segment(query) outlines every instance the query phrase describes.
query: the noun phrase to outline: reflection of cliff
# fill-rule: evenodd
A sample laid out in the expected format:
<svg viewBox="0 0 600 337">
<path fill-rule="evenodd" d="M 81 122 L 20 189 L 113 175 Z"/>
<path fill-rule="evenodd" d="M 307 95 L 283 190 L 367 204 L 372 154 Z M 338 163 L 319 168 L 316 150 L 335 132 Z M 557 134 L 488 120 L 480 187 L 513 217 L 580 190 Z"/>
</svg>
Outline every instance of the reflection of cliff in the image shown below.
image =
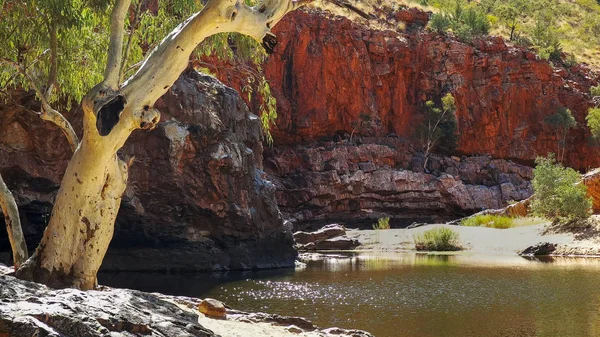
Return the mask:
<svg viewBox="0 0 600 337">
<path fill-rule="evenodd" d="M 544 117 L 555 112 L 561 105 L 570 108 L 579 124 L 568 135 L 566 163 L 579 169 L 600 166 L 600 160 L 588 143 L 589 132 L 585 126 L 585 114 L 590 105 L 589 88 L 599 82 L 599 74 L 580 64 L 571 68 L 553 67 L 528 50 L 509 46 L 499 37 L 490 37 L 471 46 L 448 37 L 424 31 L 423 13 L 413 10 L 401 10 L 387 18 L 403 20 L 408 23 L 407 33 L 371 29 L 342 17 L 332 17 L 315 10 L 295 12 L 283 19 L 276 27 L 279 44 L 274 55 L 270 56 L 265 67 L 266 76 L 278 101 L 278 119 L 274 132 L 275 144 L 288 144 L 299 141 L 308 143 L 336 133 L 351 133 L 353 125 L 361 113 L 371 114 L 376 122 L 373 127 L 358 131 L 369 136 L 381 136 L 393 133 L 401 137 L 410 138 L 417 122 L 420 108 L 427 99 L 438 100 L 447 91 L 456 97 L 458 109 L 459 153 L 471 155 L 488 154 L 495 158 L 506 158 L 531 163 L 535 157 L 556 151 L 557 139 L 542 122 Z M 225 83 L 238 87 L 240 82 L 235 73 L 221 68 L 219 76 Z"/>
</svg>

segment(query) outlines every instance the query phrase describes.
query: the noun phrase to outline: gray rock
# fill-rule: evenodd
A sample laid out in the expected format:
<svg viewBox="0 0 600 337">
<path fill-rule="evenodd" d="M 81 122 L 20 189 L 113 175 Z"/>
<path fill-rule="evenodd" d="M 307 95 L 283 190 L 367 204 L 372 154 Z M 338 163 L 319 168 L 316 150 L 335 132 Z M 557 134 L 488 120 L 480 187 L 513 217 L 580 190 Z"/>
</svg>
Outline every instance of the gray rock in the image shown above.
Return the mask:
<svg viewBox="0 0 600 337">
<path fill-rule="evenodd" d="M 556 249 L 556 245 L 552 243 L 546 242 L 542 243 L 539 243 L 535 245 L 529 247 L 519 253 L 519 255 L 526 256 L 551 255 L 549 254 L 553 253 Z"/>
<path fill-rule="evenodd" d="M 53 290 L 39 284 L 18 280 L 9 276 L 0 276 L 0 335 L 14 337 L 46 336 L 59 337 L 103 337 L 120 336 L 203 337 L 216 336 L 213 332 L 198 325 L 198 315 L 182 309 L 172 302 L 162 299 L 156 294 L 150 294 L 128 289 L 111 289 L 104 291 L 92 291 L 84 292 L 72 289 Z"/>
<path fill-rule="evenodd" d="M 298 244 L 308 244 L 308 243 L 321 241 L 345 235 L 346 231 L 346 227 L 336 224 L 331 224 L 325 226 L 318 230 L 313 232 L 306 232 L 300 231 L 293 233 L 294 241 Z"/>
</svg>

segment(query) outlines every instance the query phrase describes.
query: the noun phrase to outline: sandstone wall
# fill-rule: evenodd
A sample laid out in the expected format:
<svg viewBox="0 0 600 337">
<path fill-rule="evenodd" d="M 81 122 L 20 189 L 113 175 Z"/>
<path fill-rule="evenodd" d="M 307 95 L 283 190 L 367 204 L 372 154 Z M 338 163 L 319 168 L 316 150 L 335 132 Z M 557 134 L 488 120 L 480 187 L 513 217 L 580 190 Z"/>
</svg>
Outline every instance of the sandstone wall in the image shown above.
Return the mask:
<svg viewBox="0 0 600 337">
<path fill-rule="evenodd" d="M 467 155 L 490 155 L 495 158 L 511 159 L 532 164 L 535 157 L 557 151 L 557 137 L 543 122 L 544 117 L 556 112 L 561 105 L 570 108 L 579 124 L 568 134 L 566 163 L 578 169 L 600 166 L 597 148 L 590 146 L 585 116 L 590 105 L 589 87 L 598 83 L 600 75 L 583 64 L 567 68 L 558 65 L 554 67 L 527 49 L 508 45 L 501 37 L 490 37 L 470 45 L 459 42 L 451 37 L 426 32 L 422 27 L 426 24 L 426 14 L 412 8 L 388 14 L 388 19 L 408 23 L 405 32 L 373 29 L 342 17 L 328 15 L 316 10 L 297 11 L 285 17 L 275 28 L 280 43 L 265 65 L 265 72 L 278 103 L 278 119 L 273 133 L 276 144 L 306 143 L 338 133 L 351 133 L 361 113 L 372 115 L 374 122 L 357 132 L 370 136 L 384 136 L 392 133 L 409 140 L 418 124 L 420 110 L 426 100 L 438 100 L 448 91 L 455 96 L 458 108 L 459 153 Z M 221 67 L 218 76 L 226 83 L 239 88 L 242 78 L 229 68 Z"/>
</svg>

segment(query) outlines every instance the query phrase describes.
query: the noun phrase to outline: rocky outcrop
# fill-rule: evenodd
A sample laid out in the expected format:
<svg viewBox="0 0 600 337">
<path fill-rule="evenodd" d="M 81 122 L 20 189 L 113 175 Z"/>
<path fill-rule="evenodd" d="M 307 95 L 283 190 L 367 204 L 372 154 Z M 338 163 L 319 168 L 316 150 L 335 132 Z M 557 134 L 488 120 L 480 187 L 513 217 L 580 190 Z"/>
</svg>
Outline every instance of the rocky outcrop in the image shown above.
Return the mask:
<svg viewBox="0 0 600 337">
<path fill-rule="evenodd" d="M 421 24 L 427 13 L 417 20 L 416 9 L 387 13 L 388 22 L 407 20 L 407 31 L 372 28 L 339 16 L 334 16 L 315 10 L 297 11 L 285 17 L 275 28 L 279 44 L 264 66 L 266 76 L 277 99 L 278 117 L 273 133 L 276 144 L 310 143 L 323 137 L 352 132 L 362 113 L 370 115 L 372 122 L 355 132 L 368 136 L 385 136 L 392 133 L 410 140 L 420 119 L 420 112 L 426 100 L 438 101 L 448 91 L 456 98 L 459 137 L 458 150 L 463 155 L 490 155 L 495 158 L 511 159 L 532 164 L 535 157 L 557 151 L 558 141 L 555 135 L 542 120 L 563 105 L 571 110 L 579 124 L 568 135 L 565 163 L 578 169 L 600 166 L 600 156 L 588 140 L 590 135 L 584 119 L 591 104 L 589 87 L 598 83 L 600 75 L 583 64 L 571 67 L 553 66 L 525 48 L 509 45 L 501 37 L 490 37 L 469 45 L 452 38 L 423 30 Z M 218 76 L 226 83 L 241 88 L 242 78 L 231 68 L 221 67 Z"/>
<path fill-rule="evenodd" d="M 583 175 L 583 183 L 587 188 L 587 193 L 592 199 L 593 204 L 592 205 L 593 212 L 597 214 L 600 212 L 600 169 L 596 169 L 587 173 Z"/>
<path fill-rule="evenodd" d="M 259 337 L 263 336 L 340 337 L 373 337 L 369 333 L 359 330 L 349 330 L 336 328 L 320 329 L 307 320 L 299 317 L 293 317 L 262 313 L 249 313 L 227 308 L 227 318 L 212 319 L 200 313 L 197 309 L 202 300 L 194 298 L 162 295 L 157 293 L 146 293 L 134 290 L 108 288 L 104 287 L 102 291 L 89 291 L 85 292 L 74 289 L 53 290 L 43 285 L 0 275 L 0 336 L 13 337 L 45 336 L 52 337 L 128 337 L 141 336 L 164 337 L 196 337 L 229 336 L 234 334 L 231 330 L 235 328 L 235 336 Z"/>
<path fill-rule="evenodd" d="M 300 251 L 329 250 L 352 250 L 361 244 L 357 240 L 348 238 L 346 235 L 346 227 L 336 224 L 330 224 L 332 225 L 327 225 L 317 231 L 311 232 L 298 231 L 294 233 L 294 239 L 296 244 L 296 248 Z"/>
<path fill-rule="evenodd" d="M 454 158 L 432 157 L 429 165 L 436 170 L 431 173 L 422 172 L 422 158 L 411 154 L 403 141 L 398 138 L 362 138 L 366 142 L 374 142 L 357 145 L 346 143 L 322 143 L 315 147 L 296 146 L 292 147 L 279 146 L 269 150 L 265 156 L 265 167 L 272 176 L 277 189 L 276 195 L 280 207 L 285 216 L 294 222 L 297 229 L 316 229 L 328 223 L 337 222 L 370 229 L 373 223 L 382 217 L 390 217 L 392 227 L 408 226 L 415 221 L 438 222 L 450 220 L 485 209 L 501 208 L 510 200 L 522 200 L 530 196 L 532 192 L 530 181 L 532 177 L 531 168 L 503 160 L 492 159 L 486 156 Z"/>
<path fill-rule="evenodd" d="M 155 106 L 162 112 L 161 122 L 153 132 L 136 132 L 121 151 L 123 158 L 135 158 L 130 169 L 130 178 L 115 228 L 115 235 L 103 264 L 103 270 L 210 270 L 268 268 L 294 265 L 295 253 L 291 230 L 285 226 L 274 197 L 274 185 L 269 182 L 262 171 L 262 151 L 260 121 L 248 109 L 237 93 L 211 77 L 187 71 Z M 0 107 L 0 169 L 16 198 L 21 210 L 27 242 L 31 248 L 35 247 L 50 214 L 52 203 L 70 154 L 69 147 L 60 131 L 32 114 L 9 107 Z M 4 225 L 0 223 L 0 251 L 10 251 Z M 77 129 L 81 126 L 80 115 L 69 115 Z"/>
<path fill-rule="evenodd" d="M 18 280 L 9 276 L 0 276 L 0 335 L 11 337 L 38 336 L 59 337 L 57 336 L 74 337 L 137 336 L 152 336 L 211 337 L 217 335 L 198 324 L 198 315 L 182 309 L 175 304 L 160 298 L 156 295 L 125 289 L 112 289 L 108 291 L 93 291 L 83 292 L 75 289 L 53 290 L 41 284 Z"/>
<path fill-rule="evenodd" d="M 543 243 L 539 243 L 535 245 L 529 247 L 519 253 L 519 255 L 526 256 L 551 255 L 556 249 L 556 245 L 552 243 L 546 242 Z"/>
</svg>

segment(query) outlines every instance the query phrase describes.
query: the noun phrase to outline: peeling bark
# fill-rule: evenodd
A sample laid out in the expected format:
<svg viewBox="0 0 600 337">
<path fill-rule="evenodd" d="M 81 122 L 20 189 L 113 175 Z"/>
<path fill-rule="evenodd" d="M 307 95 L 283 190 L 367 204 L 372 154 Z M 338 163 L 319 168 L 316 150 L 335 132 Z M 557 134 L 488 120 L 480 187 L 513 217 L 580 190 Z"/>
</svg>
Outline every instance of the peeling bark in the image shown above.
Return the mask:
<svg viewBox="0 0 600 337">
<path fill-rule="evenodd" d="M 14 265 L 15 271 L 28 259 L 28 253 L 26 244 L 22 230 L 17 206 L 13 196 L 0 175 L 0 208 L 2 209 L 4 216 L 10 243 L 12 248 Z"/>
<path fill-rule="evenodd" d="M 17 277 L 43 283 L 53 287 L 73 287 L 87 290 L 96 287 L 96 275 L 112 238 L 115 220 L 126 185 L 128 166 L 117 157 L 117 152 L 135 129 L 152 130 L 160 120 L 160 113 L 152 106 L 168 90 L 187 67 L 190 55 L 196 46 L 210 35 L 223 32 L 239 32 L 250 36 L 261 42 L 268 48 L 274 48 L 276 40 L 270 29 L 287 13 L 313 0 L 267 0 L 253 7 L 247 6 L 243 0 L 210 0 L 203 9 L 178 26 L 151 52 L 137 72 L 122 85 L 118 85 L 119 72 L 122 67 L 123 26 L 130 0 L 117 0 L 111 16 L 111 35 L 104 81 L 92 88 L 84 98 L 81 104 L 84 114 L 84 135 L 69 164 L 60 187 L 50 221 L 44 233 L 43 239 L 33 255 L 17 272 Z"/>
</svg>

